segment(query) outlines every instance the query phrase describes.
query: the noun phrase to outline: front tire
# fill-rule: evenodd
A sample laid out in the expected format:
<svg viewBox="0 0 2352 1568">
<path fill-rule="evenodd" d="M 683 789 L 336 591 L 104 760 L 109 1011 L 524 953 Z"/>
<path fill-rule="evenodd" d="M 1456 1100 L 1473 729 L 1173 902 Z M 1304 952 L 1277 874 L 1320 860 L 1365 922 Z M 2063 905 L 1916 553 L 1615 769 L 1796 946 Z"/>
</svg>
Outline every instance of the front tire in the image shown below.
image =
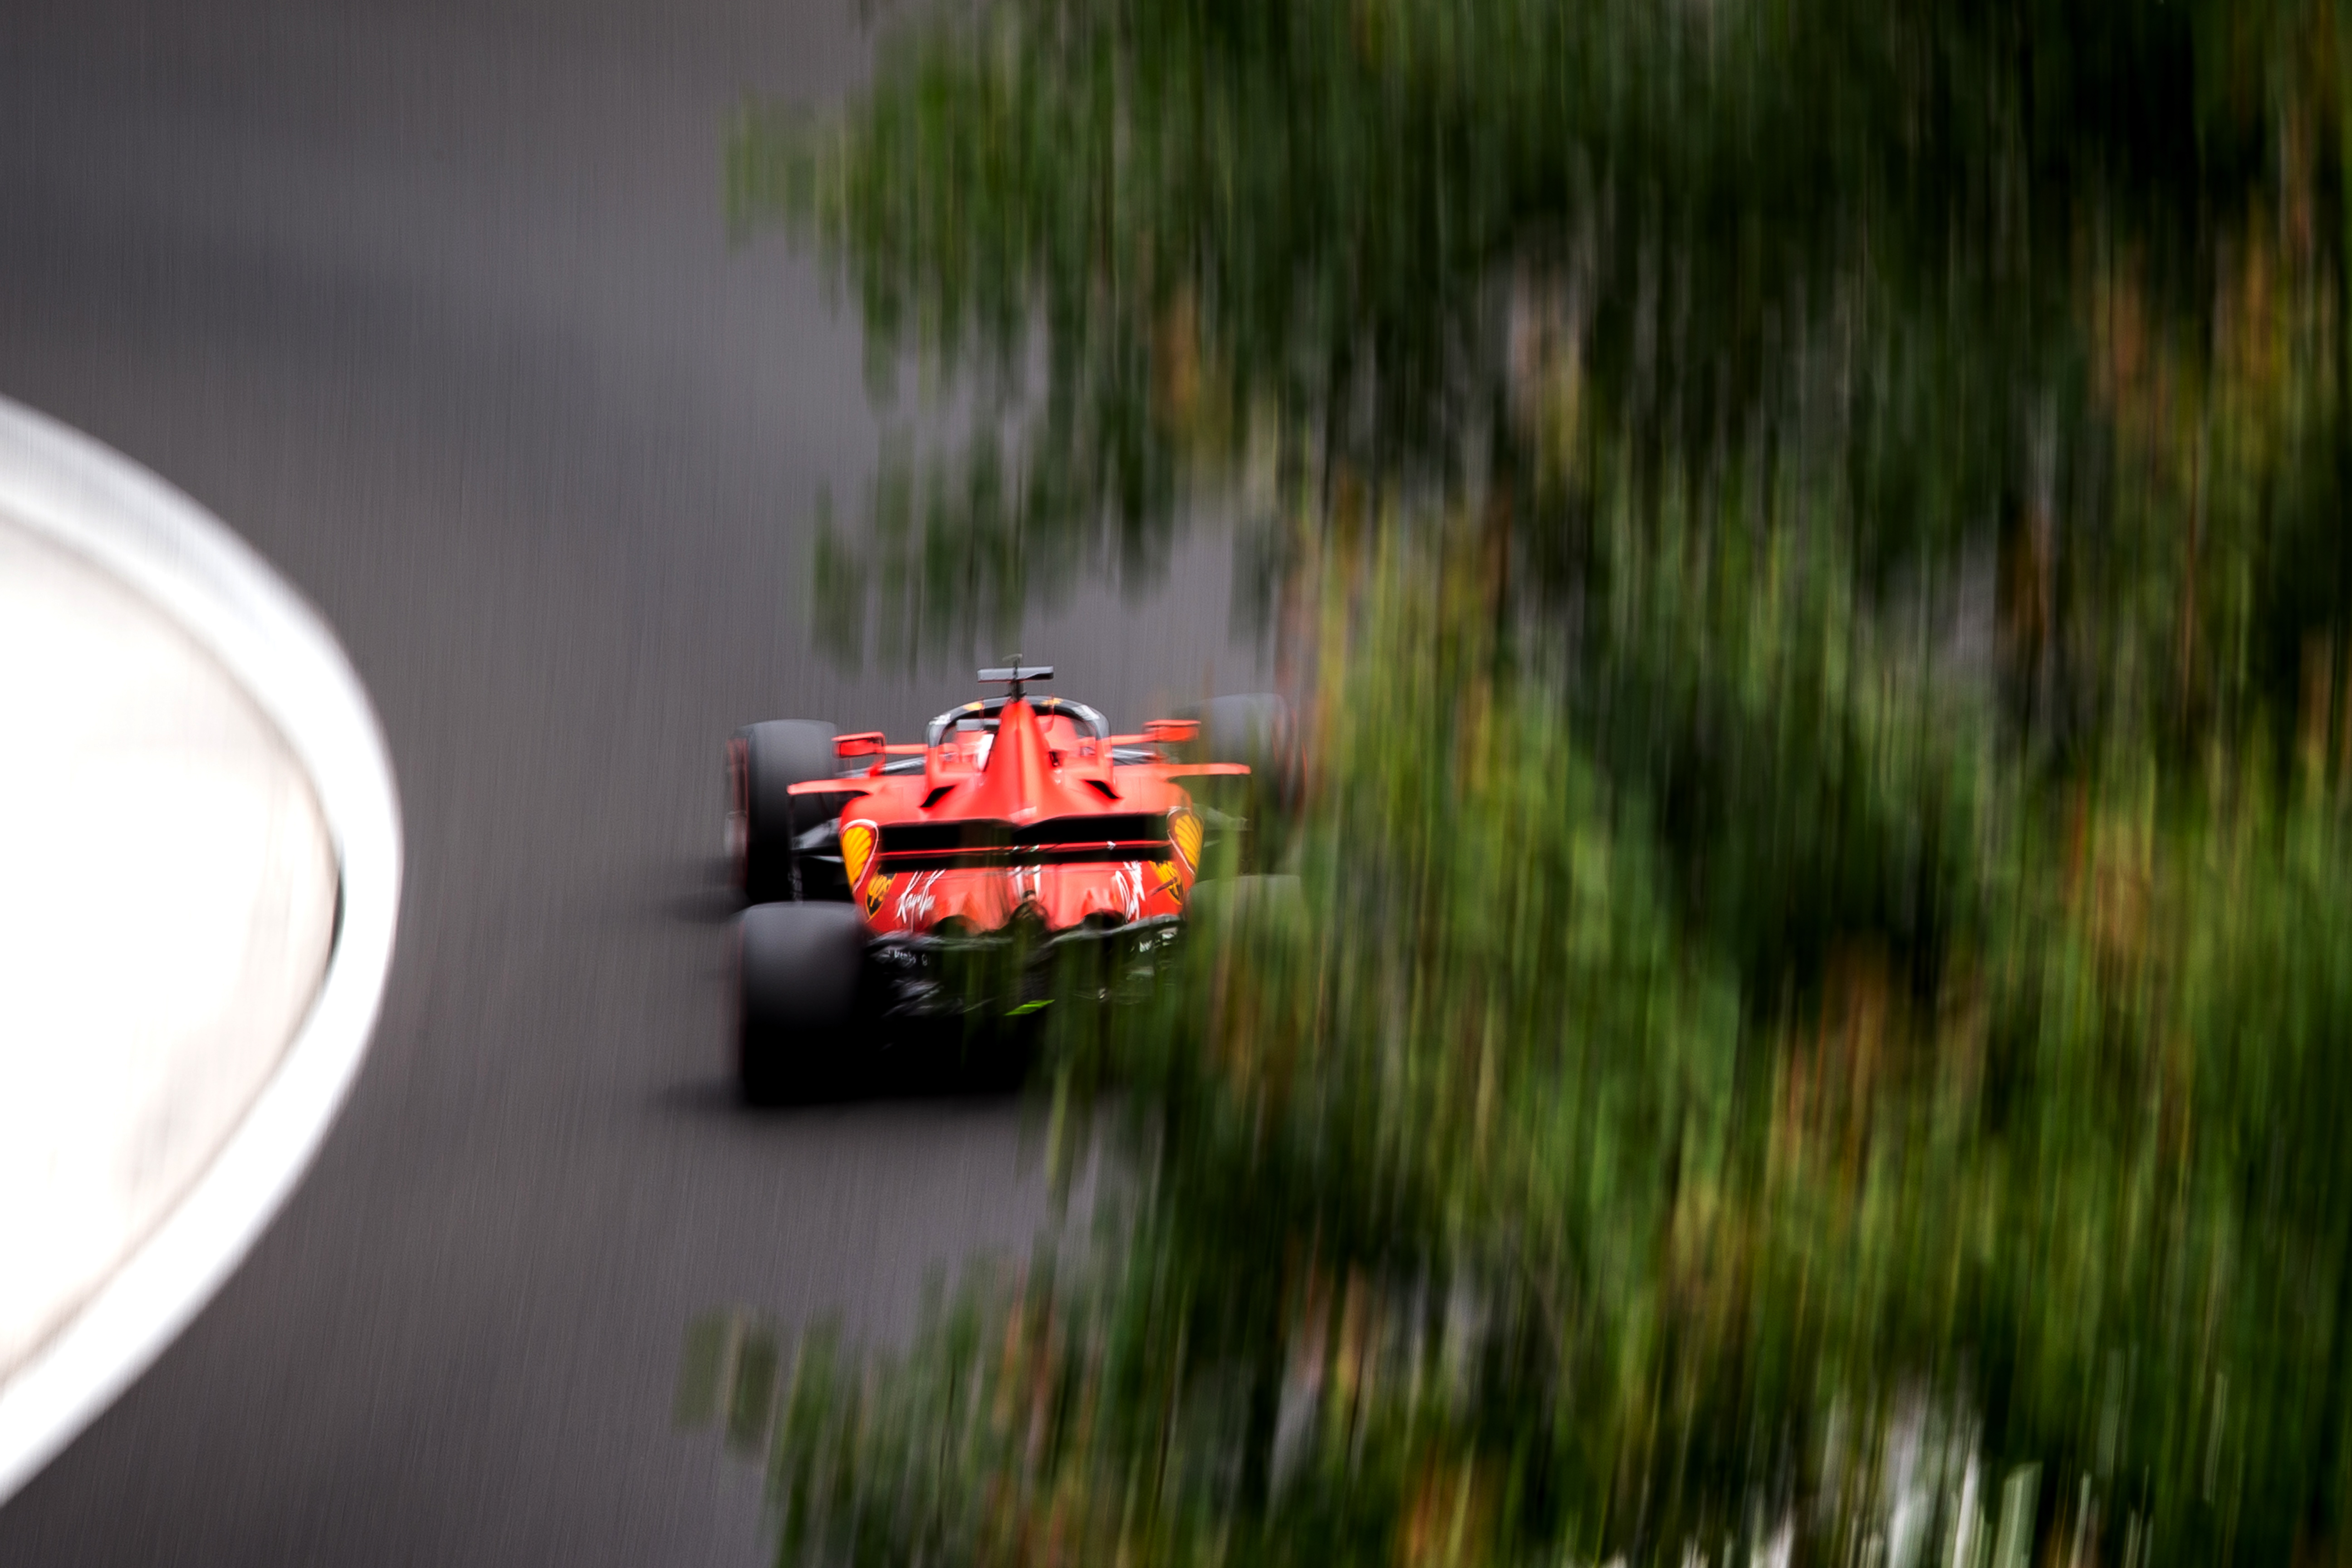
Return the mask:
<svg viewBox="0 0 2352 1568">
<path fill-rule="evenodd" d="M 1288 702 L 1277 694 L 1257 693 L 1216 697 L 1192 711 L 1201 727 L 1192 750 L 1201 762 L 1244 763 L 1252 771 L 1244 780 L 1196 780 L 1205 796 L 1223 804 L 1227 814 L 1240 816 L 1246 823 L 1244 852 L 1212 858 L 1242 870 L 1262 870 L 1281 863 L 1287 846 L 1288 829 L 1304 794 L 1304 771 L 1296 720 Z"/>
<path fill-rule="evenodd" d="M 810 885 L 810 877 L 795 875 L 794 839 L 832 814 L 828 797 L 794 797 L 789 794 L 791 785 L 838 776 L 835 726 L 819 721 L 785 720 L 753 724 L 739 731 L 729 748 L 731 843 L 735 878 L 748 902 L 754 905 L 825 896 L 832 889 Z"/>
<path fill-rule="evenodd" d="M 770 903 L 749 908 L 739 920 L 738 1079 L 744 1099 L 753 1104 L 773 1104 L 824 1097 L 842 1090 L 859 1044 L 855 1036 L 865 977 L 867 930 L 855 906 L 820 903 Z"/>
</svg>

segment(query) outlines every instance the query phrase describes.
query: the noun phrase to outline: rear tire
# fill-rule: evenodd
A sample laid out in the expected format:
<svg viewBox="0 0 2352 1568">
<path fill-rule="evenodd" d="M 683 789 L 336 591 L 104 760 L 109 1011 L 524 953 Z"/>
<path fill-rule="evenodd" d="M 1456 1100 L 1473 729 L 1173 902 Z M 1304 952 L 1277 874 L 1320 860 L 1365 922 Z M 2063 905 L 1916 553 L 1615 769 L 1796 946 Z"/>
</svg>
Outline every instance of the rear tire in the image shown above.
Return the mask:
<svg viewBox="0 0 2352 1568">
<path fill-rule="evenodd" d="M 840 767 L 835 748 L 835 727 L 820 721 L 786 720 L 757 723 L 739 731 L 729 750 L 735 877 L 748 902 L 753 905 L 824 896 L 830 889 L 813 887 L 794 875 L 793 839 L 831 815 L 838 800 L 789 795 L 791 784 L 836 778 Z"/>
<path fill-rule="evenodd" d="M 1287 875 L 1243 875 L 1195 886 L 1188 912 L 1189 925 L 1219 940 L 1235 930 L 1294 927 L 1305 923 L 1306 907 L 1300 878 Z"/>
<path fill-rule="evenodd" d="M 867 928 L 854 905 L 771 903 L 747 909 L 739 921 L 739 1081 L 744 1099 L 754 1105 L 781 1103 L 839 1094 L 854 1076 L 848 1069 L 860 1043 L 855 1037 L 866 971 Z"/>
</svg>

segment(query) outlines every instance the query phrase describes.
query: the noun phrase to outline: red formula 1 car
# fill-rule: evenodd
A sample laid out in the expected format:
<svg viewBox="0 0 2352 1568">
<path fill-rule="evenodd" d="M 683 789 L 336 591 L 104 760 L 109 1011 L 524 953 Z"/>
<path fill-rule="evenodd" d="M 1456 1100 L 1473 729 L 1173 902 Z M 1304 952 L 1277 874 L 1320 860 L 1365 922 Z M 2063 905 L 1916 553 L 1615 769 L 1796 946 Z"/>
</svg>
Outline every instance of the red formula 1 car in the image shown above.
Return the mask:
<svg viewBox="0 0 2352 1568">
<path fill-rule="evenodd" d="M 1147 978 L 1172 948 L 1203 865 L 1246 858 L 1251 819 L 1286 803 L 1297 785 L 1297 751 L 1288 708 L 1276 696 L 1219 698 L 1192 718 L 1152 721 L 1139 734 L 1116 735 L 1097 710 L 1059 696 L 1026 696 L 1025 685 L 1052 679 L 1050 666 L 981 670 L 1009 691 L 936 716 L 920 743 L 890 745 L 880 732 L 840 734 L 829 723 L 778 720 L 742 730 L 729 745 L 730 852 L 749 907 L 740 920 L 739 1069 L 745 1096 L 758 1102 L 836 1089 L 891 1024 L 1016 1015 L 1042 1005 L 1041 980 L 1054 958 L 1090 954 L 1101 974 Z M 1193 797 L 1188 781 L 1227 780 L 1223 811 Z"/>
</svg>

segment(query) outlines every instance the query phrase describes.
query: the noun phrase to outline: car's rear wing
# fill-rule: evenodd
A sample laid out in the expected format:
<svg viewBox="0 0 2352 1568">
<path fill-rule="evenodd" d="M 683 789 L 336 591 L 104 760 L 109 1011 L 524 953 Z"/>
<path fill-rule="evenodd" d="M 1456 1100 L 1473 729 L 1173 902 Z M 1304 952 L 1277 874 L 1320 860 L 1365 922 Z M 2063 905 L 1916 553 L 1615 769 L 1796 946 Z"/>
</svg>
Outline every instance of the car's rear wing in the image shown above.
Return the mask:
<svg viewBox="0 0 2352 1568">
<path fill-rule="evenodd" d="M 1174 853 L 1166 813 L 1119 813 L 1066 816 L 1023 824 L 990 819 L 883 824 L 880 831 L 879 867 L 887 873 L 1001 868 L 1054 864 L 1166 861 Z"/>
</svg>

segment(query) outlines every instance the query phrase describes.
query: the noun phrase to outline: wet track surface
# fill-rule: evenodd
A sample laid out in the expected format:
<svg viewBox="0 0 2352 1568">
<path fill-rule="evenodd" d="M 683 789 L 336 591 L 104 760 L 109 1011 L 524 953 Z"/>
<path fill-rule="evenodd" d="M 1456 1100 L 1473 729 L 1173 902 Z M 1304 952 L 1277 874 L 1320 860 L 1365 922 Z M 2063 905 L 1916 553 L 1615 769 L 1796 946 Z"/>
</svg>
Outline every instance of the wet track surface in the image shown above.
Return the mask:
<svg viewBox="0 0 2352 1568">
<path fill-rule="evenodd" d="M 238 1275 L 145 1379 L 0 1513 L 0 1563 L 749 1563 L 762 1558 L 756 1477 L 667 1420 L 680 1335 L 696 1311 L 735 1301 L 901 1331 L 926 1275 L 980 1246 L 1024 1244 L 1045 1212 L 1015 1103 L 917 1100 L 760 1117 L 737 1110 L 725 1080 L 725 899 L 716 881 L 720 741 L 747 719 L 807 715 L 901 729 L 973 689 L 955 674 L 845 676 L 813 652 L 803 626 L 810 498 L 859 495 L 878 446 L 855 324 L 829 309 L 817 268 L 771 241 L 730 249 L 719 206 L 723 116 L 746 89 L 823 100 L 856 83 L 868 48 L 846 5 L 618 5 L 596 0 L 319 6 L 16 6 L 0 25 L 0 391 L 90 431 L 175 481 L 253 541 L 336 626 L 381 711 L 402 788 L 409 855 L 400 948 L 372 1059 L 312 1174 Z M 1134 722 L 1160 683 L 1190 692 L 1213 661 L 1233 672 L 1223 552 L 1199 547 L 1139 605 L 1104 590 L 1023 634 L 1071 690 Z"/>
</svg>

